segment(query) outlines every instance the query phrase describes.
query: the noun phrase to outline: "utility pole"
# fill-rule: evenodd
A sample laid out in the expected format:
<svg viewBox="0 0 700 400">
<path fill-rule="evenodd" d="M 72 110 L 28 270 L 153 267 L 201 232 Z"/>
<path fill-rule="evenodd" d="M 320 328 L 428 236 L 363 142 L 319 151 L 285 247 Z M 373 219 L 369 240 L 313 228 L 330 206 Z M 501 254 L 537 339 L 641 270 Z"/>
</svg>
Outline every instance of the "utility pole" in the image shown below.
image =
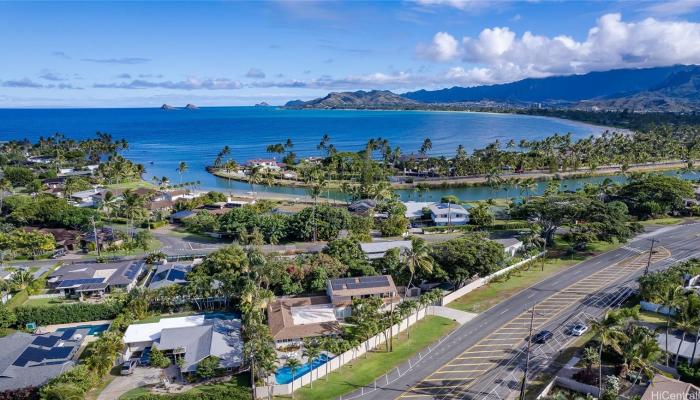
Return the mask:
<svg viewBox="0 0 700 400">
<path fill-rule="evenodd" d="M 547 241 L 545 238 L 543 246 L 542 257 L 541 270 L 544 271 L 545 264 L 546 260 L 547 245 Z"/>
<path fill-rule="evenodd" d="M 100 252 L 99 239 L 97 233 L 94 217 L 90 217 L 93 229 L 93 233 L 95 238 L 95 243 L 98 257 L 100 257 Z"/>
<path fill-rule="evenodd" d="M 647 262 L 644 272 L 644 276 L 646 276 L 648 273 L 650 265 L 654 247 L 654 244 L 659 241 L 658 240 L 654 238 L 650 239 L 647 240 L 650 240 L 651 244 L 649 252 L 649 256 Z"/>
<path fill-rule="evenodd" d="M 530 359 L 530 353 L 532 341 L 533 325 L 535 310 L 534 304 L 531 309 L 531 317 L 530 321 L 528 341 L 526 357 L 526 362 L 523 379 L 522 381 L 519 400 L 525 400 L 525 395 Z"/>
</svg>

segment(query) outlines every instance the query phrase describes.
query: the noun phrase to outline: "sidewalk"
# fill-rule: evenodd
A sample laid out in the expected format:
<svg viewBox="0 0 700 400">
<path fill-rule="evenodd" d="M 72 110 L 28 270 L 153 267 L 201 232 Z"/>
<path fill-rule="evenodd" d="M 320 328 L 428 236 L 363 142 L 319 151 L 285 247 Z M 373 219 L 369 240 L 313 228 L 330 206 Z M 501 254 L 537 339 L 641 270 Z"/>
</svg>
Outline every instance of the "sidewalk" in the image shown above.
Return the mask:
<svg viewBox="0 0 700 400">
<path fill-rule="evenodd" d="M 467 312 L 442 306 L 428 306 L 428 315 L 435 315 L 453 320 L 462 325 L 470 321 L 479 314 Z"/>
</svg>

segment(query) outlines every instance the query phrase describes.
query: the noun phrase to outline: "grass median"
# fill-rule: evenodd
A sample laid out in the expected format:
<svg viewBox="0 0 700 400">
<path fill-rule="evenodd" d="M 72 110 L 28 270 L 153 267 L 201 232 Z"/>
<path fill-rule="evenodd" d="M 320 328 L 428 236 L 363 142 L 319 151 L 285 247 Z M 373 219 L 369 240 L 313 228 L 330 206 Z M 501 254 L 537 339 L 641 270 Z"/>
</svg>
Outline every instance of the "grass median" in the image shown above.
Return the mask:
<svg viewBox="0 0 700 400">
<path fill-rule="evenodd" d="M 323 378 L 315 382 L 313 387 L 306 386 L 296 392 L 294 398 L 302 400 L 316 400 L 336 398 L 341 395 L 352 392 L 362 386 L 367 385 L 393 368 L 404 362 L 424 348 L 456 328 L 457 324 L 453 321 L 442 317 L 434 316 L 428 316 L 411 327 L 409 340 L 403 332 L 394 342 L 394 352 L 386 352 L 383 345 L 372 352 L 366 358 L 360 357 L 328 375 L 328 381 Z M 278 398 L 290 398 L 290 396 L 281 396 Z"/>
<path fill-rule="evenodd" d="M 593 256 L 609 251 L 622 245 L 618 243 L 596 242 L 590 244 L 587 251 L 570 255 L 565 255 L 568 244 L 558 241 L 546 260 L 543 268 L 540 261 L 535 262 L 528 270 L 520 270 L 514 273 L 507 279 L 494 281 L 463 296 L 447 305 L 447 307 L 469 312 L 480 313 L 509 298 L 521 291 L 551 276 Z"/>
</svg>

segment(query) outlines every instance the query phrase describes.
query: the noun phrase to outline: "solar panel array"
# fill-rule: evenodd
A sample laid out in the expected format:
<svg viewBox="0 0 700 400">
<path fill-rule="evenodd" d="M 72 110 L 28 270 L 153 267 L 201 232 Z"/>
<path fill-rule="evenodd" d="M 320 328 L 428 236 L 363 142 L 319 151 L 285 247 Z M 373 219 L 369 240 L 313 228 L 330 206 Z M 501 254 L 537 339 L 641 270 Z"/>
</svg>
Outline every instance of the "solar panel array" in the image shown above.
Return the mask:
<svg viewBox="0 0 700 400">
<path fill-rule="evenodd" d="M 134 279 L 138 273 L 141 269 L 141 264 L 136 262 L 133 262 L 127 269 L 125 276 L 129 279 Z"/>
<path fill-rule="evenodd" d="M 45 349 L 37 347 L 27 347 L 24 351 L 15 361 L 12 365 L 23 367 L 30 363 L 43 363 L 48 360 L 66 359 L 71 354 L 74 348 L 73 346 L 64 346 L 62 347 L 54 347 L 50 349 Z"/>
<path fill-rule="evenodd" d="M 178 269 L 171 269 L 170 274 L 169 273 L 167 280 L 172 281 L 185 280 L 185 278 L 186 272 Z"/>
<path fill-rule="evenodd" d="M 102 283 L 104 280 L 104 278 L 86 278 L 82 279 L 72 279 L 61 281 L 57 286 L 57 288 L 67 288 L 87 284 Z"/>
<path fill-rule="evenodd" d="M 61 337 L 62 340 L 67 340 L 72 338 L 76 331 L 77 330 L 73 328 L 69 328 L 64 331 Z"/>
<path fill-rule="evenodd" d="M 332 279 L 330 282 L 333 290 L 354 289 L 385 287 L 390 285 L 389 281 L 387 276 L 368 276 L 370 277 L 346 278 Z"/>
<path fill-rule="evenodd" d="M 52 347 L 58 342 L 60 338 L 57 336 L 52 336 L 54 335 L 50 336 L 40 336 L 34 339 L 32 343 L 33 345 L 45 347 Z"/>
</svg>

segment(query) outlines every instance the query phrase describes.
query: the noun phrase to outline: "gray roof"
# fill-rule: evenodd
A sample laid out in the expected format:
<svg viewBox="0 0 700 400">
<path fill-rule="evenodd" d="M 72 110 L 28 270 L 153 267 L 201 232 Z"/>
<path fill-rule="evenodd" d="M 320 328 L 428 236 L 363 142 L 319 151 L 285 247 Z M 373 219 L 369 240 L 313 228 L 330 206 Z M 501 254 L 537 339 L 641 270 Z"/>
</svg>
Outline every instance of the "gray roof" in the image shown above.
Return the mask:
<svg viewBox="0 0 700 400">
<path fill-rule="evenodd" d="M 0 346 L 3 350 L 0 354 L 0 391 L 16 389 L 32 386 L 40 386 L 50 379 L 71 368 L 75 365 L 73 358 L 77 350 L 88 333 L 90 329 L 73 329 L 73 330 L 42 335 L 33 335 L 21 332 L 16 332 L 0 339 Z"/>
<path fill-rule="evenodd" d="M 125 286 L 130 284 L 136 280 L 143 270 L 144 263 L 140 261 L 122 261 L 113 263 L 79 263 L 64 265 L 55 270 L 48 278 L 48 283 L 53 287 L 80 290 L 96 290 L 103 289 L 109 286 Z"/>
<path fill-rule="evenodd" d="M 506 238 L 504 239 L 495 239 L 492 241 L 499 243 L 505 247 L 503 248 L 510 248 L 508 247 L 519 245 L 523 243 L 519 240 L 515 238 Z"/>
<path fill-rule="evenodd" d="M 458 212 L 462 212 L 467 213 L 467 210 L 463 206 L 458 204 L 439 203 L 435 203 L 428 206 L 428 207 L 433 214 L 438 214 L 442 211 Z"/>
<path fill-rule="evenodd" d="M 375 259 L 383 257 L 387 251 L 395 248 L 399 248 L 402 252 L 408 250 L 412 249 L 412 242 L 409 240 L 402 240 L 398 241 L 392 241 L 374 242 L 360 243 L 360 247 L 369 259 Z"/>
<path fill-rule="evenodd" d="M 195 215 L 196 213 L 190 210 L 181 210 L 170 215 L 171 220 L 172 219 L 184 219 Z"/>
<path fill-rule="evenodd" d="M 192 270 L 192 265 L 186 264 L 167 264 L 163 265 L 159 265 L 153 275 L 148 287 L 151 289 L 157 289 L 177 284 L 186 284 L 186 274 Z"/>
<path fill-rule="evenodd" d="M 241 365 L 242 361 L 243 344 L 240 333 L 241 324 L 239 320 L 231 320 L 213 319 L 211 323 L 205 325 L 163 329 L 158 343 L 156 347 L 161 350 L 174 350 L 180 348 L 184 349 L 185 353 L 184 357 L 185 363 L 182 368 L 183 372 L 195 372 L 199 362 L 210 355 L 220 357 L 220 366 L 233 368 Z"/>
<path fill-rule="evenodd" d="M 687 334 L 686 340 L 681 343 L 680 338 L 672 334 L 668 336 L 668 349 L 671 354 L 680 354 L 680 356 L 685 358 L 690 359 L 696 344 Z M 657 335 L 657 342 L 662 350 L 666 348 L 665 333 L 661 333 Z M 700 358 L 700 342 L 695 351 L 695 358 L 696 360 Z M 681 344 L 679 352 L 679 343 Z"/>
</svg>

